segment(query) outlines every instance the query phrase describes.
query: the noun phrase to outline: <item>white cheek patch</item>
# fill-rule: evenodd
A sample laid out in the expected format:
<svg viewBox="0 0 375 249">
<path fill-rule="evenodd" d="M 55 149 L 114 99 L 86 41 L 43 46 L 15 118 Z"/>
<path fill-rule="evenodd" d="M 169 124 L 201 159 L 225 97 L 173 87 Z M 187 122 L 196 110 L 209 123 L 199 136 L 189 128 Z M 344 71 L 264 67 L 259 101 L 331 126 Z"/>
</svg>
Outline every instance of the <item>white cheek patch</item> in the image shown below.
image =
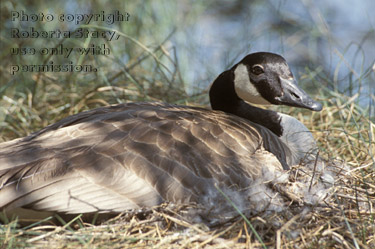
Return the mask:
<svg viewBox="0 0 375 249">
<path fill-rule="evenodd" d="M 235 91 L 239 98 L 243 99 L 245 101 L 256 104 L 264 104 L 268 105 L 272 104 L 262 97 L 256 88 L 251 82 L 249 76 L 249 74 L 247 68 L 244 64 L 239 64 L 236 68 L 234 72 L 234 85 Z"/>
</svg>

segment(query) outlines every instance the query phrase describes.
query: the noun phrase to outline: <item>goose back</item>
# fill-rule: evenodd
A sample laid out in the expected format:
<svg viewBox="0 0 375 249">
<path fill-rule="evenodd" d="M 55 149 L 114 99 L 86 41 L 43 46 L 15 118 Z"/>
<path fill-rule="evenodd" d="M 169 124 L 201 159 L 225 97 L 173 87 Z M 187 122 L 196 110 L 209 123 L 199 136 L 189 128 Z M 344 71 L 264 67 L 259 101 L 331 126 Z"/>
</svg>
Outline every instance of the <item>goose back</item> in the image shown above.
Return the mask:
<svg viewBox="0 0 375 249">
<path fill-rule="evenodd" d="M 282 170 L 281 162 L 286 161 L 291 152 L 280 139 L 267 129 L 250 121 L 219 111 L 211 111 L 196 107 L 188 107 L 157 103 L 130 103 L 96 109 L 68 117 L 27 137 L 0 144 L 0 208 L 10 209 L 19 207 L 67 213 L 118 212 L 133 208 L 156 205 L 166 201 L 181 203 L 206 201 L 216 191 L 214 184 L 220 184 L 237 190 L 247 188 L 255 178 L 262 177 L 264 166 L 269 170 Z"/>
</svg>

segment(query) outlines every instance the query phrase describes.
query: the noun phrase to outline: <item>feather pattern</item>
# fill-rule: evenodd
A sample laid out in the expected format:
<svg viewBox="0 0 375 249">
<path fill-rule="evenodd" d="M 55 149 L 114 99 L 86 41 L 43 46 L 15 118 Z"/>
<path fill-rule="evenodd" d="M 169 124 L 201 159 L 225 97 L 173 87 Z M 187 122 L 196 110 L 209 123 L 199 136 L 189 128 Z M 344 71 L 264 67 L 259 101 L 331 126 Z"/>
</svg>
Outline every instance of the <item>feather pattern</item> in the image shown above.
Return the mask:
<svg viewBox="0 0 375 249">
<path fill-rule="evenodd" d="M 270 152 L 277 153 L 286 160 L 285 151 L 279 149 L 286 146 L 271 132 L 244 119 L 219 111 L 209 111 L 195 107 L 187 107 L 156 103 L 131 103 L 96 109 L 71 116 L 27 137 L 0 144 L 0 207 L 6 208 L 27 207 L 32 209 L 70 213 L 89 212 L 118 212 L 138 207 L 156 205 L 164 201 L 182 202 L 199 201 L 214 190 L 214 183 L 218 182 L 237 189 L 246 188 L 254 179 L 262 174 L 261 166 L 267 164 L 264 155 L 268 153 L 275 168 L 282 168 L 278 160 L 273 160 Z M 263 137 L 272 142 L 264 141 Z"/>
</svg>

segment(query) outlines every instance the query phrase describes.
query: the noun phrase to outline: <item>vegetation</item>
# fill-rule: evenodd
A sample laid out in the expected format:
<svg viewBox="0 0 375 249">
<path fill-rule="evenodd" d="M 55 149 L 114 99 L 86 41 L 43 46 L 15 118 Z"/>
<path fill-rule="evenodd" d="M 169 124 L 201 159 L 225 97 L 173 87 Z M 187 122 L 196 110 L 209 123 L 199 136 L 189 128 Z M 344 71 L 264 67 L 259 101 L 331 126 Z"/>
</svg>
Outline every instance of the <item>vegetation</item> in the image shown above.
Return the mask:
<svg viewBox="0 0 375 249">
<path fill-rule="evenodd" d="M 55 248 L 136 248 L 143 247 L 166 248 L 200 248 L 204 247 L 225 248 L 275 248 L 375 248 L 375 129 L 373 84 L 375 76 L 374 68 L 370 66 L 358 72 L 349 66 L 349 70 L 344 77 L 319 64 L 319 60 L 312 60 L 317 64 L 306 63 L 306 68 L 300 68 L 296 75 L 302 84 L 311 85 L 316 98 L 324 104 L 323 112 L 313 113 L 293 108 L 277 107 L 280 111 L 295 116 L 311 130 L 318 142 L 321 157 L 330 162 L 339 162 L 348 166 L 350 170 L 336 180 L 332 202 L 323 207 L 308 207 L 304 209 L 297 203 L 290 201 L 290 211 L 282 214 L 260 214 L 245 218 L 240 215 L 212 227 L 186 219 L 186 214 L 195 206 L 166 204 L 156 208 L 137 210 L 121 215 L 98 225 L 82 222 L 80 215 L 67 222 L 58 218 L 58 222 L 52 223 L 48 217 L 44 222 L 36 221 L 25 227 L 20 227 L 17 220 L 5 220 L 0 227 L 0 248 L 48 247 Z M 103 39 L 63 39 L 29 40 L 10 39 L 8 35 L 9 25 L 20 25 L 9 22 L 10 11 L 14 9 L 26 9 L 31 12 L 50 11 L 37 0 L 32 6 L 28 1 L 2 1 L 1 8 L 0 96 L 0 142 L 25 136 L 65 117 L 82 111 L 106 105 L 134 101 L 158 101 L 188 105 L 208 106 L 207 90 L 208 82 L 213 80 L 217 72 L 207 64 L 206 75 L 199 83 L 193 82 L 194 77 L 186 73 L 186 69 L 193 66 L 185 55 L 189 49 L 174 46 L 181 37 L 180 31 L 192 24 L 213 2 L 205 1 L 205 5 L 193 4 L 180 20 L 165 9 L 161 15 L 161 9 L 149 1 L 136 2 L 111 1 L 111 9 L 126 9 L 134 18 L 132 24 L 124 22 L 111 26 L 99 22 L 84 26 L 92 30 L 104 30 L 110 28 L 116 30 L 121 38 L 117 41 L 109 42 Z M 61 56 L 9 56 L 11 47 L 58 47 L 60 43 L 65 46 L 86 47 L 92 43 L 98 45 L 105 44 L 112 49 L 110 55 L 73 56 L 68 60 L 78 64 L 90 64 L 101 69 L 95 73 L 22 73 L 11 75 L 9 69 L 11 65 L 55 62 L 64 63 L 68 61 Z M 271 25 L 281 33 L 307 29 L 304 23 L 291 25 L 279 12 L 280 23 Z M 47 25 L 35 24 L 39 30 L 64 29 L 61 23 L 54 22 Z M 62 1 L 55 1 L 54 10 L 56 14 L 69 10 Z M 92 1 L 92 9 L 105 9 L 109 1 Z M 221 70 L 228 67 L 237 57 L 236 52 L 230 53 Z M 329 34 L 321 33 L 316 27 L 316 39 L 326 39 Z M 170 9 L 178 10 L 179 4 L 168 2 Z M 84 8 L 83 4 L 76 4 L 70 8 Z M 237 1 L 240 8 L 243 1 Z M 338 54 L 344 59 L 345 54 Z"/>
</svg>

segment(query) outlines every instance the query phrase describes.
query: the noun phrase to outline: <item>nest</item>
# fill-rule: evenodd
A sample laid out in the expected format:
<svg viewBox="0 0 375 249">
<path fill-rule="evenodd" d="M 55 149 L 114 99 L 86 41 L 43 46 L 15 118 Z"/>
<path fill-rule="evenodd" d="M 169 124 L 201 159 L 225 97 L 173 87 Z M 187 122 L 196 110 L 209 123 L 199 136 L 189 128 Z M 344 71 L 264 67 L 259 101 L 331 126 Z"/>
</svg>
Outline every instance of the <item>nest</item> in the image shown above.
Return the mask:
<svg viewBox="0 0 375 249">
<path fill-rule="evenodd" d="M 223 192 L 231 208 L 226 208 L 227 212 L 217 212 L 211 207 L 194 204 L 181 204 L 165 203 L 156 207 L 130 211 L 96 225 L 84 221 L 80 215 L 67 222 L 58 217 L 60 224 L 48 224 L 36 223 L 23 228 L 16 228 L 16 221 L 5 226 L 8 230 L 15 229 L 19 234 L 13 238 L 23 245 L 43 248 L 48 247 L 104 247 L 119 248 L 128 247 L 183 248 L 263 248 L 267 247 L 282 248 L 332 247 L 337 248 L 370 248 L 375 246 L 373 215 L 375 199 L 375 186 L 362 181 L 363 175 L 358 175 L 358 168 L 351 169 L 342 162 L 336 161 L 313 160 L 308 163 L 295 166 L 288 172 L 288 178 L 281 180 L 264 183 L 267 187 L 272 189 L 273 196 L 267 200 L 276 200 L 281 209 L 277 211 L 270 207 L 275 204 L 263 205 L 257 212 L 250 208 L 240 210 L 232 200 Z M 3 228 L 2 240 L 5 245 L 10 245 L 11 241 L 7 241 Z"/>
</svg>

